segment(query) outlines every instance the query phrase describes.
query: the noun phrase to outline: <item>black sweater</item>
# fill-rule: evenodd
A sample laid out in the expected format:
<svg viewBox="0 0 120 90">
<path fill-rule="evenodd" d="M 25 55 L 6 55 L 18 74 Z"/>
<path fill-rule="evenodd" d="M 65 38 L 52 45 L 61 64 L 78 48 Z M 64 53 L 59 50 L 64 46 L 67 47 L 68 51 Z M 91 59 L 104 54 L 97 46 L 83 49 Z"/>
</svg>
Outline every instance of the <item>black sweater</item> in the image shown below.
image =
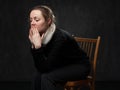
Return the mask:
<svg viewBox="0 0 120 90">
<path fill-rule="evenodd" d="M 80 49 L 78 44 L 72 36 L 72 35 L 65 31 L 60 29 L 56 29 L 56 30 L 52 38 L 48 44 L 46 45 L 42 45 L 42 47 L 38 49 L 31 49 L 31 50 L 35 64 L 36 67 L 39 72 L 48 72 L 52 70 L 54 70 L 58 68 L 64 67 L 68 65 L 77 64 L 89 65 L 89 62 L 88 57 L 87 57 L 85 52 L 84 52 Z"/>
</svg>

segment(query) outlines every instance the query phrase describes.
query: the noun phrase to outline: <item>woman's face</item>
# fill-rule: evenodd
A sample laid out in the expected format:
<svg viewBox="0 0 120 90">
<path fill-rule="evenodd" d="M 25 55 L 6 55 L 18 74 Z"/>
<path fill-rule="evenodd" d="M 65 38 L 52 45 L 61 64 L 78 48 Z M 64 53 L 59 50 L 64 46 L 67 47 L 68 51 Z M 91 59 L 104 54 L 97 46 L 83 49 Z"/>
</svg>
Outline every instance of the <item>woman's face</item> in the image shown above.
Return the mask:
<svg viewBox="0 0 120 90">
<path fill-rule="evenodd" d="M 42 14 L 43 13 L 39 10 L 32 10 L 30 14 L 30 24 L 31 28 L 37 28 L 40 33 L 44 33 L 48 27 L 49 25 L 48 21 L 46 21 Z"/>
</svg>

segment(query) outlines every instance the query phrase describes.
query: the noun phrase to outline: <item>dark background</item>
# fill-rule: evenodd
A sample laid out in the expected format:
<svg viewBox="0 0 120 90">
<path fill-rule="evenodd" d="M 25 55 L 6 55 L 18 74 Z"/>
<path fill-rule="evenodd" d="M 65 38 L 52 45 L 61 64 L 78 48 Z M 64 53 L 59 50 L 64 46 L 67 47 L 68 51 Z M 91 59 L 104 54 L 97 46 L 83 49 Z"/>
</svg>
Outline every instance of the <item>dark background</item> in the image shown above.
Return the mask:
<svg viewBox="0 0 120 90">
<path fill-rule="evenodd" d="M 9 0 L 0 0 L 0 81 L 30 81 L 32 78 L 34 74 L 33 74 L 36 70 L 34 66 L 34 63 L 29 49 L 28 30 L 28 17 L 29 13 L 28 12 L 30 8 L 36 5 L 41 4 L 49 5 L 53 10 L 55 14 L 57 21 L 57 23 L 56 23 L 58 27 L 64 29 L 69 32 L 76 36 L 89 37 L 91 37 L 96 38 L 99 34 L 101 37 L 100 49 L 99 52 L 97 66 L 97 73 L 96 80 L 99 81 L 119 81 L 120 79 L 120 43 L 119 39 L 120 37 L 119 31 L 120 27 L 120 11 L 119 0 L 66 0 L 17 0 L 13 1 Z"/>
</svg>

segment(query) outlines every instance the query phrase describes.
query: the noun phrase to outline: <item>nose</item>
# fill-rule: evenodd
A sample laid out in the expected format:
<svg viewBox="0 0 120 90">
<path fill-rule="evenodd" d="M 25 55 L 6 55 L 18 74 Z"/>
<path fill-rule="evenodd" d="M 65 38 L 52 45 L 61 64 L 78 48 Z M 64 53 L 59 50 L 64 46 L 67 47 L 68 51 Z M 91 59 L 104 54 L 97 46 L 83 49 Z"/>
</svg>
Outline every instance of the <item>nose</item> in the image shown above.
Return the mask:
<svg viewBox="0 0 120 90">
<path fill-rule="evenodd" d="M 35 20 L 32 20 L 31 23 L 32 26 L 36 25 L 35 24 Z"/>
</svg>

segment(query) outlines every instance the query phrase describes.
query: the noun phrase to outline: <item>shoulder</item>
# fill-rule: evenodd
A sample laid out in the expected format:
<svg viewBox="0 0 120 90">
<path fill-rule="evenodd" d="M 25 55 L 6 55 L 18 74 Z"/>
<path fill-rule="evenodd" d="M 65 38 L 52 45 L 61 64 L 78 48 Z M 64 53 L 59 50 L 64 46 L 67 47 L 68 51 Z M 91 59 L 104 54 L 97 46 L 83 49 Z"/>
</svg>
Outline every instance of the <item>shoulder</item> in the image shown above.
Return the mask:
<svg viewBox="0 0 120 90">
<path fill-rule="evenodd" d="M 56 30 L 54 34 L 54 37 L 60 39 L 70 40 L 74 39 L 74 38 L 71 33 L 70 33 L 67 31 L 63 29 L 60 29 L 56 28 Z"/>
<path fill-rule="evenodd" d="M 73 36 L 72 35 L 72 34 L 65 30 L 56 28 L 56 29 L 50 42 L 49 43 L 49 44 L 53 44 L 52 45 L 57 43 L 58 45 L 58 43 L 60 44 L 69 45 L 67 44 L 72 45 L 76 45 L 76 42 Z"/>
</svg>

